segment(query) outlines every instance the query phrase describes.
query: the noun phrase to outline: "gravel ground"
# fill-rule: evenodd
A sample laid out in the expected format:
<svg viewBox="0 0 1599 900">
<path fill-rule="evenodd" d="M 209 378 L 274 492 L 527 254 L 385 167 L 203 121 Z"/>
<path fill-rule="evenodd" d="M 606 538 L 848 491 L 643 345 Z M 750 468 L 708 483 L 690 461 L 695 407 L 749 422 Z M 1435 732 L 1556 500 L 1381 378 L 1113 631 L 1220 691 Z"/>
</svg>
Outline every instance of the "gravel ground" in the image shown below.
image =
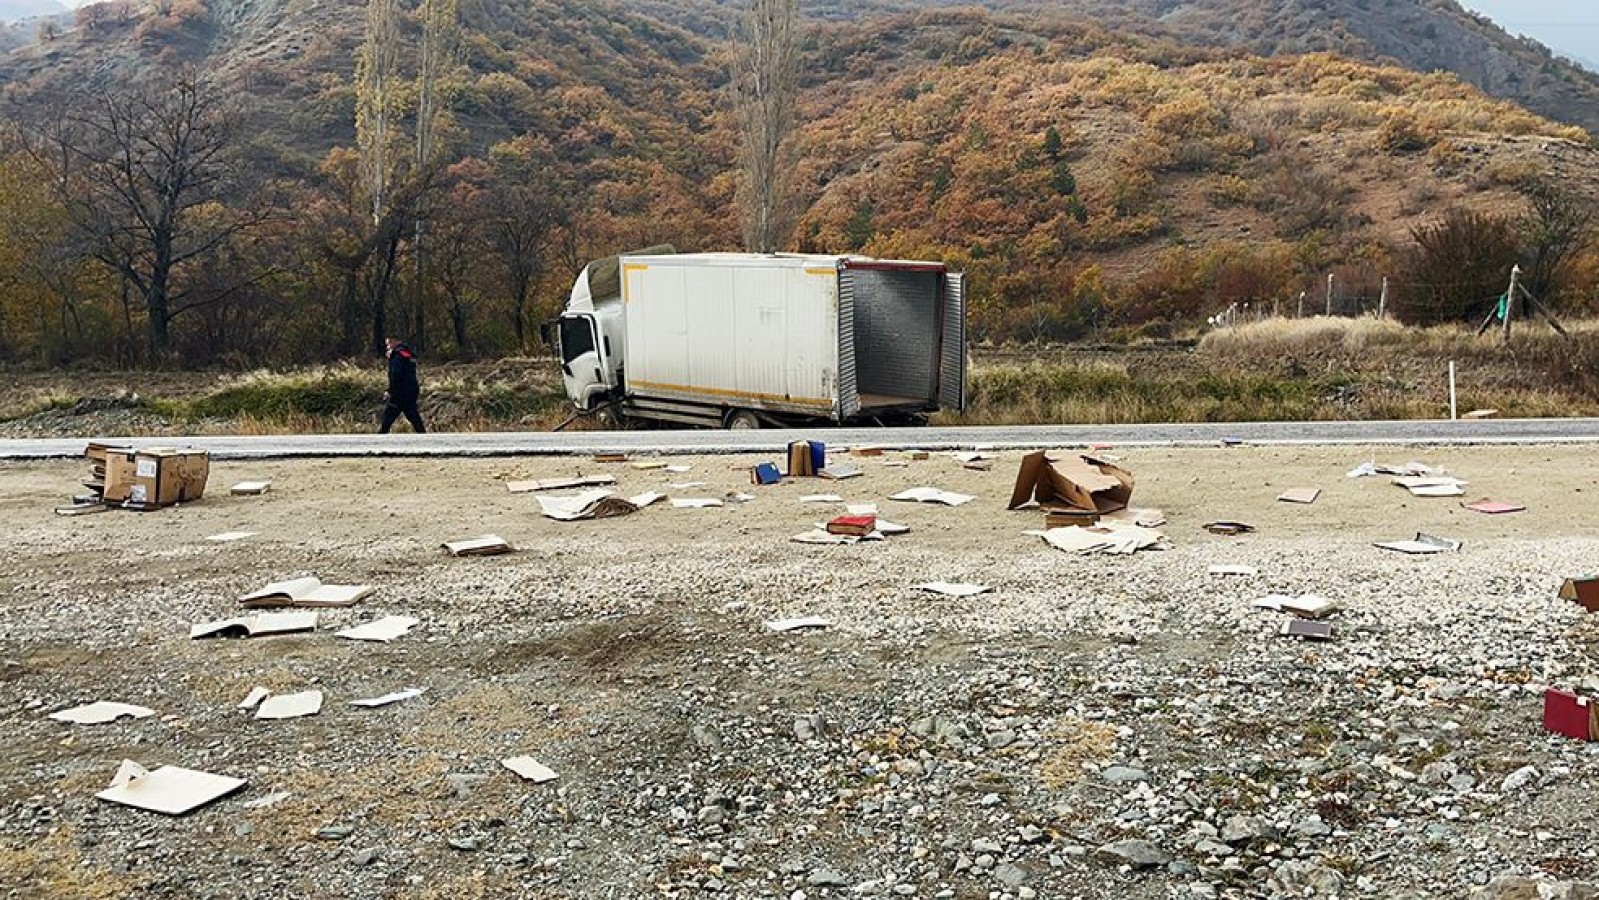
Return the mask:
<svg viewBox="0 0 1599 900">
<path fill-rule="evenodd" d="M 686 475 L 569 459 L 341 460 L 214 464 L 207 500 L 170 511 L 56 517 L 51 508 L 75 490 L 85 463 L 0 463 L 0 728 L 0 897 L 735 897 L 1114 898 L 1314 896 L 1493 897 L 1552 895 L 1578 897 L 1597 875 L 1599 748 L 1546 734 L 1539 723 L 1545 685 L 1597 687 L 1595 620 L 1553 594 L 1564 576 L 1588 571 L 1599 545 L 1599 475 L 1586 448 L 1244 448 L 1122 450 L 1138 480 L 1134 504 L 1164 509 L 1172 549 L 1116 558 L 1067 555 L 1022 532 L 1039 525 L 1037 513 L 1003 511 L 1019 455 L 1003 452 L 991 472 L 974 472 L 941 455 L 897 469 L 866 457 L 862 479 L 748 485 L 749 457 L 683 457 Z M 379 588 L 354 608 L 325 611 L 316 634 L 190 642 L 188 624 L 235 614 L 240 593 L 299 573 Z M 627 518 L 564 524 L 540 518 L 532 495 L 510 495 L 504 480 L 614 471 L 625 494 L 654 488 L 689 497 L 748 490 L 757 500 L 716 510 L 650 508 Z M 124 758 L 248 778 L 243 792 L 173 819 L 94 800 Z M 1467 494 L 1526 503 L 1528 512 L 1490 517 L 1343 472 L 1369 458 L 1398 463 L 1417 457 L 1470 481 Z M 885 543 L 816 548 L 788 540 L 840 508 L 799 503 L 809 493 L 840 493 L 914 529 Z M 1271 592 L 1321 594 L 1339 603 L 1330 644 L 1277 637 L 1282 615 L 1250 607 Z M 320 715 L 264 723 L 233 707 L 254 687 L 327 692 Z M 57 724 L 45 714 L 96 699 L 145 705 L 157 716 L 98 726 Z M 333 630 L 391 613 L 421 618 L 419 628 L 387 645 L 335 640 Z M 1413 558 L 1370 547 L 1421 530 L 1466 541 L 1461 553 Z M 511 556 L 452 560 L 439 543 L 494 531 L 523 549 Z M 927 484 L 978 496 L 960 508 L 890 503 L 887 494 Z M 561 775 L 549 784 L 522 782 L 497 761 L 530 753 Z M 983 583 L 994 591 L 958 601 L 912 590 L 929 579 Z M 413 686 L 428 692 L 392 707 L 359 710 L 347 701 Z M 767 619 L 828 616 L 827 630 L 769 634 Z M 1211 519 L 1243 519 L 1259 531 L 1230 539 L 1201 529 Z M 229 497 L 225 486 L 250 477 L 274 482 L 264 497 Z M 1283 488 L 1322 487 L 1313 506 L 1276 503 Z M 1208 576 L 1216 563 L 1257 566 L 1258 577 Z M 235 544 L 204 540 L 229 529 L 260 532 Z"/>
</svg>

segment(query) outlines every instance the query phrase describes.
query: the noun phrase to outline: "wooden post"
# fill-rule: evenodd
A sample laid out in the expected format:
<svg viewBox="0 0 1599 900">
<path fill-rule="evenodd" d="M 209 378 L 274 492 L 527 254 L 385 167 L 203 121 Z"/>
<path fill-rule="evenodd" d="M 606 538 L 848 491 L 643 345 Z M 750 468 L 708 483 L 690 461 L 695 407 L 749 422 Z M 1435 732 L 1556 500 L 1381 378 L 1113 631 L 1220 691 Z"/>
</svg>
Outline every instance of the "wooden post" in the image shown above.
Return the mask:
<svg viewBox="0 0 1599 900">
<path fill-rule="evenodd" d="M 1335 274 L 1329 273 L 1327 281 L 1326 307 L 1325 314 L 1330 317 L 1332 314 L 1332 307 L 1334 290 Z"/>
<path fill-rule="evenodd" d="M 1298 300 L 1296 318 L 1304 318 L 1304 306 L 1307 293 L 1306 291 L 1301 291 Z"/>
<path fill-rule="evenodd" d="M 1449 396 L 1450 410 L 1450 419 L 1453 421 L 1458 419 L 1457 393 L 1456 386 L 1456 366 L 1455 362 L 1451 360 L 1448 364 Z"/>
<path fill-rule="evenodd" d="M 1502 334 L 1505 343 L 1509 342 L 1513 317 L 1513 311 L 1517 296 L 1519 276 L 1521 272 L 1519 264 L 1512 267 L 1510 285 L 1505 298 L 1503 328 Z"/>
<path fill-rule="evenodd" d="M 1385 275 L 1382 280 L 1381 291 L 1379 302 L 1378 319 L 1380 320 L 1386 318 L 1386 309 L 1389 291 L 1389 279 Z"/>
</svg>

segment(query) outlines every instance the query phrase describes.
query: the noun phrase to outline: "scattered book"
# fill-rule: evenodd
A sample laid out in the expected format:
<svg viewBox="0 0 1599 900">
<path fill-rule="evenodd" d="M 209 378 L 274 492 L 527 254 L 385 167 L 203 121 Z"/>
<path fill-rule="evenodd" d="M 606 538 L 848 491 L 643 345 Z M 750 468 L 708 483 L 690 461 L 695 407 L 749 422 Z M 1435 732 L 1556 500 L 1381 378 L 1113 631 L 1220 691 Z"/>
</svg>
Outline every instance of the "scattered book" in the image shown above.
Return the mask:
<svg viewBox="0 0 1599 900">
<path fill-rule="evenodd" d="M 370 586 L 325 584 L 313 576 L 272 583 L 263 588 L 240 597 L 240 603 L 247 608 L 314 607 L 334 607 L 351 605 L 374 592 L 375 588 Z"/>
<path fill-rule="evenodd" d="M 834 465 L 820 470 L 816 474 L 824 479 L 837 480 L 842 480 L 863 476 L 863 471 L 857 468 L 843 465 Z"/>
<path fill-rule="evenodd" d="M 941 582 L 922 583 L 914 586 L 916 589 L 937 594 L 944 596 L 962 598 L 979 595 L 991 591 L 988 586 L 974 584 Z"/>
<path fill-rule="evenodd" d="M 193 625 L 190 630 L 191 639 L 219 637 L 248 638 L 316 630 L 318 618 L 317 612 L 288 612 L 284 613 L 268 613 L 220 620 Z"/>
<path fill-rule="evenodd" d="M 1251 533 L 1256 530 L 1254 526 L 1246 523 L 1234 521 L 1217 521 L 1206 523 L 1201 527 L 1214 534 L 1229 536 L 1236 536 L 1242 534 Z"/>
<path fill-rule="evenodd" d="M 829 534 L 842 535 L 864 536 L 872 533 L 877 530 L 877 521 L 875 516 L 847 516 L 835 517 L 827 523 L 825 529 Z"/>
<path fill-rule="evenodd" d="M 496 535 L 487 535 L 476 538 L 446 542 L 441 546 L 453 557 L 497 555 L 514 552 L 514 548 L 502 538 Z"/>
<path fill-rule="evenodd" d="M 540 784 L 555 780 L 559 777 L 556 773 L 533 757 L 524 755 L 500 760 L 501 764 L 525 780 Z"/>
<path fill-rule="evenodd" d="M 1312 504 L 1319 498 L 1320 488 L 1296 488 L 1285 491 L 1278 496 L 1278 501 L 1300 504 Z"/>
<path fill-rule="evenodd" d="M 216 775 L 175 766 L 166 766 L 150 771 L 131 761 L 125 760 L 119 768 L 109 788 L 96 794 L 96 799 L 169 815 L 182 815 L 243 788 L 248 783 L 243 779 Z"/>
<path fill-rule="evenodd" d="M 1373 545 L 1379 548 L 1391 550 L 1413 555 L 1422 555 L 1449 552 L 1459 552 L 1464 545 L 1461 541 L 1437 537 L 1418 532 L 1416 538 L 1409 540 L 1378 542 Z"/>
<path fill-rule="evenodd" d="M 406 634 L 419 623 L 419 619 L 403 616 L 388 616 L 375 621 L 336 632 L 334 636 L 346 639 L 377 642 L 388 642 Z"/>
<path fill-rule="evenodd" d="M 1526 511 L 1526 506 L 1518 504 L 1496 501 L 1485 498 L 1469 503 L 1462 503 L 1463 507 L 1469 510 L 1492 515 L 1512 513 Z"/>
<path fill-rule="evenodd" d="M 1565 580 L 1557 594 L 1558 598 L 1576 602 L 1590 612 L 1599 612 L 1599 577 L 1573 577 Z"/>
<path fill-rule="evenodd" d="M 1336 605 L 1325 598 L 1311 594 L 1300 596 L 1273 594 L 1255 602 L 1254 607 L 1290 613 L 1301 618 L 1320 619 L 1336 609 Z"/>
<path fill-rule="evenodd" d="M 231 494 L 243 496 L 261 495 L 268 491 L 271 481 L 244 481 L 234 484 L 231 488 Z"/>
<path fill-rule="evenodd" d="M 262 700 L 256 708 L 254 719 L 260 720 L 279 720 L 304 717 L 316 714 L 320 711 L 324 700 L 324 694 L 320 689 L 289 694 L 273 695 Z"/>
<path fill-rule="evenodd" d="M 542 496 L 536 498 L 543 516 L 560 521 L 574 521 L 615 517 L 638 512 L 639 506 L 627 499 L 615 496 L 612 491 L 602 488 L 596 488 L 573 495 L 548 497 Z"/>
<path fill-rule="evenodd" d="M 1578 740 L 1587 741 L 1599 740 L 1599 705 L 1594 704 L 1590 698 L 1566 691 L 1550 688 L 1545 691 L 1544 700 L 1543 723 L 1546 730 Z"/>
<path fill-rule="evenodd" d="M 558 479 L 528 480 L 506 482 L 509 492 L 515 494 L 545 491 L 614 485 L 617 479 L 611 475 L 592 475 Z"/>
<path fill-rule="evenodd" d="M 914 502 L 933 503 L 951 506 L 959 506 L 975 500 L 974 496 L 966 495 L 930 487 L 924 487 L 911 489 L 889 496 L 891 500 L 906 502 Z"/>
<path fill-rule="evenodd" d="M 1061 507 L 1063 508 L 1047 509 L 1045 515 L 1045 529 L 1081 526 L 1088 526 L 1096 524 L 1100 519 L 1100 515 L 1094 510 Z"/>
<path fill-rule="evenodd" d="M 1332 628 L 1330 624 L 1296 617 L 1285 620 L 1279 631 L 1280 635 L 1318 641 L 1327 641 L 1332 639 Z"/>
<path fill-rule="evenodd" d="M 782 477 L 781 473 L 776 465 L 770 462 L 763 462 L 751 468 L 751 483 L 759 485 L 766 485 L 778 483 Z"/>
</svg>

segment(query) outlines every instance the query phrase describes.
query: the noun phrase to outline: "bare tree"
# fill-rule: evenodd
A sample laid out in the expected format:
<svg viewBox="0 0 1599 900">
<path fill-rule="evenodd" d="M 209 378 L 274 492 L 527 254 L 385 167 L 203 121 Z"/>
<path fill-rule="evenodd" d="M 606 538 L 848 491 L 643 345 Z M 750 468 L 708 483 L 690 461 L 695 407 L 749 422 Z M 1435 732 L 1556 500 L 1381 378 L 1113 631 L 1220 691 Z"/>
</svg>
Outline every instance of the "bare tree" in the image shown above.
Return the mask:
<svg viewBox="0 0 1599 900">
<path fill-rule="evenodd" d="M 417 105 L 414 167 L 420 172 L 439 161 L 438 133 L 441 115 L 438 104 L 439 82 L 456 55 L 460 39 L 458 0 L 423 0 L 421 11 L 423 30 L 417 86 Z M 424 199 L 415 222 L 412 248 L 414 304 L 413 342 L 418 350 L 426 351 L 427 334 L 425 261 L 424 242 L 431 211 Z"/>
<path fill-rule="evenodd" d="M 240 112 L 217 84 L 187 69 L 166 80 L 135 85 L 122 90 L 69 98 L 59 119 L 48 127 L 44 140 L 34 143 L 35 156 L 52 167 L 59 199 L 88 254 L 120 275 L 139 297 L 146 317 L 149 349 L 158 357 L 170 350 L 170 324 L 175 316 L 205 300 L 192 298 L 177 277 L 186 265 L 214 252 L 241 231 L 262 220 L 264 212 L 233 210 L 222 202 L 239 175 L 234 156 Z"/>
<path fill-rule="evenodd" d="M 745 42 L 735 79 L 743 128 L 742 156 L 744 177 L 740 196 L 746 249 L 757 252 L 773 252 L 780 248 L 792 227 L 793 215 L 789 137 L 795 126 L 799 70 L 800 30 L 798 0 L 752 0 L 745 22 Z"/>
</svg>

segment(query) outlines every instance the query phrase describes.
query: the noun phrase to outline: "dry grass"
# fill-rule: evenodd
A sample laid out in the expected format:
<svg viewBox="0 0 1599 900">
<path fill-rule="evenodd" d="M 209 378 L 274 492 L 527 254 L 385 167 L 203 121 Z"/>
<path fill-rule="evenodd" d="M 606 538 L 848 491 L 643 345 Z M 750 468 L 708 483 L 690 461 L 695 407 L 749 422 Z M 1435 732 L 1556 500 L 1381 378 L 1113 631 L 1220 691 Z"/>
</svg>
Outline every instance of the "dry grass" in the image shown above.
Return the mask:
<svg viewBox="0 0 1599 900">
<path fill-rule="evenodd" d="M 7 891 L 6 896 L 26 900 L 112 900 L 139 895 L 143 886 L 140 881 L 105 868 L 89 867 L 75 844 L 75 832 L 70 828 L 61 828 L 40 840 L 34 841 L 25 846 L 0 845 L 0 887 Z"/>
<path fill-rule="evenodd" d="M 1079 781 L 1084 777 L 1087 765 L 1107 758 L 1114 747 L 1117 731 L 1109 725 L 1068 717 L 1061 720 L 1045 735 L 1050 744 L 1039 766 L 1039 779 L 1048 789 L 1056 790 Z"/>
</svg>

